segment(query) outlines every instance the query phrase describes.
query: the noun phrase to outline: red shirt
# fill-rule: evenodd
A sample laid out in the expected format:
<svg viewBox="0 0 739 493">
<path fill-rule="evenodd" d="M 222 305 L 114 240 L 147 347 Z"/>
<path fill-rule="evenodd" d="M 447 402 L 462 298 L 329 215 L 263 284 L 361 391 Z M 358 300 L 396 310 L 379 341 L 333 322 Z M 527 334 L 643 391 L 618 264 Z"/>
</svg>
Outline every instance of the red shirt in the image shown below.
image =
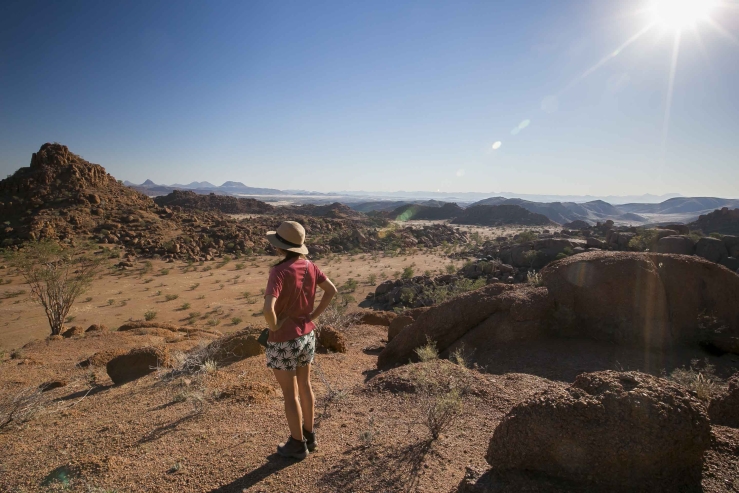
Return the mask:
<svg viewBox="0 0 739 493">
<path fill-rule="evenodd" d="M 285 342 L 306 335 L 315 329 L 315 324 L 309 320 L 309 316 L 313 309 L 317 285 L 328 279 L 315 264 L 307 260 L 298 258 L 278 265 L 271 269 L 265 295 L 277 298 L 275 305 L 275 312 L 279 320 L 287 316 L 280 329 L 270 332 L 268 342 Z M 302 289 L 298 290 L 302 281 Z"/>
</svg>

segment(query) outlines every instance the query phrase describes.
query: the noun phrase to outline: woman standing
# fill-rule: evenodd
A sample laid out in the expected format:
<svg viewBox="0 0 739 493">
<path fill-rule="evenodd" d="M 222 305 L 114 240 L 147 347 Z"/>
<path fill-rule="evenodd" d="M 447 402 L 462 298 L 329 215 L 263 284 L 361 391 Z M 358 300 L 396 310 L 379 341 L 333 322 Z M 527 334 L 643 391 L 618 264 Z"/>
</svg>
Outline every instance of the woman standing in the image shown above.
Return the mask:
<svg viewBox="0 0 739 493">
<path fill-rule="evenodd" d="M 287 441 L 278 445 L 277 451 L 281 456 L 302 459 L 317 448 L 314 430 L 314 396 L 310 381 L 310 372 L 315 350 L 315 321 L 326 308 L 338 290 L 316 265 L 306 259 L 305 232 L 304 227 L 295 221 L 282 222 L 275 232 L 267 232 L 268 240 L 285 258 L 271 269 L 265 295 L 263 313 L 270 330 L 266 351 L 267 366 L 272 369 L 284 395 L 285 411 L 291 435 Z M 320 287 L 324 293 L 319 305 L 314 309 L 316 287 Z"/>
</svg>

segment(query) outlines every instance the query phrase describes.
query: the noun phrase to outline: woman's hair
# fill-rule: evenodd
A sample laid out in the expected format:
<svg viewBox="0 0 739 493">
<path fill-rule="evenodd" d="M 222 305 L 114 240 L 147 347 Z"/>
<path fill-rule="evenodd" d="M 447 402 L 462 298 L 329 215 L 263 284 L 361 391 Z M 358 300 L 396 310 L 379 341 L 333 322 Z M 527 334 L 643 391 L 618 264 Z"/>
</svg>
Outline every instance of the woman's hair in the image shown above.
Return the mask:
<svg viewBox="0 0 739 493">
<path fill-rule="evenodd" d="M 285 254 L 285 258 L 276 264 L 274 265 L 276 266 L 291 260 L 293 259 L 302 258 L 306 258 L 303 254 L 296 252 L 278 249 L 278 251 L 286 253 Z"/>
</svg>

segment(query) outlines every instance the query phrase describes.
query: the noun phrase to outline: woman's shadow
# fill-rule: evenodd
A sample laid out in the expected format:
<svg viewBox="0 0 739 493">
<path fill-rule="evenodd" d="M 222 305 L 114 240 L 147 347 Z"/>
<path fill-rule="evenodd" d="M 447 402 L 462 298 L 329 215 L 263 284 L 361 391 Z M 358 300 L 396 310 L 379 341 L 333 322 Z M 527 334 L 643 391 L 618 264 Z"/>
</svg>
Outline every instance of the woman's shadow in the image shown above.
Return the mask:
<svg viewBox="0 0 739 493">
<path fill-rule="evenodd" d="M 231 483 L 219 487 L 210 491 L 209 493 L 239 493 L 257 484 L 266 478 L 279 471 L 289 467 L 298 463 L 298 462 L 292 459 L 284 458 L 275 453 L 267 457 L 267 462 L 256 469 L 237 479 Z"/>
</svg>

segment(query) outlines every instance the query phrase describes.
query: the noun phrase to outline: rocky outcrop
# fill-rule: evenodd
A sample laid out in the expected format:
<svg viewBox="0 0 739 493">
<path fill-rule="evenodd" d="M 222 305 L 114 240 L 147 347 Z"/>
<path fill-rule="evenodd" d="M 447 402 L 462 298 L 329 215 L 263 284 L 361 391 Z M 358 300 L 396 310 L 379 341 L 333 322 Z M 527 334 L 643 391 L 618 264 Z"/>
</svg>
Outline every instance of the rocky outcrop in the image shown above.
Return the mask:
<svg viewBox="0 0 739 493">
<path fill-rule="evenodd" d="M 695 247 L 695 254 L 712 262 L 719 263 L 725 258 L 728 257 L 728 252 L 723 241 L 719 239 L 710 237 L 703 237 L 698 240 Z"/>
<path fill-rule="evenodd" d="M 199 194 L 190 190 L 175 190 L 168 195 L 164 196 L 159 196 L 154 199 L 155 203 L 161 206 L 178 206 L 187 209 L 192 209 L 204 211 L 217 211 L 229 214 L 262 214 L 274 211 L 274 206 L 252 198 L 245 198 L 226 195 L 218 195 L 211 193 L 207 195 Z"/>
<path fill-rule="evenodd" d="M 108 361 L 106 365 L 106 370 L 112 381 L 116 384 L 120 384 L 135 380 L 153 372 L 160 367 L 166 368 L 171 366 L 171 362 L 169 352 L 166 347 L 143 347 L 133 349 L 127 353 L 115 357 Z"/>
<path fill-rule="evenodd" d="M 518 205 L 477 205 L 466 208 L 463 213 L 452 221 L 453 224 L 465 224 L 489 226 L 518 225 L 529 226 L 543 226 L 555 224 L 544 215 L 531 212 Z"/>
<path fill-rule="evenodd" d="M 739 428 L 739 374 L 735 374 L 728 382 L 728 386 L 726 390 L 711 401 L 708 408 L 708 413 L 712 423 L 715 424 Z"/>
<path fill-rule="evenodd" d="M 219 363 L 229 363 L 265 353 L 264 347 L 258 341 L 258 331 L 253 329 L 245 329 L 212 341 L 206 349 L 206 353 L 213 359 Z"/>
<path fill-rule="evenodd" d="M 695 343 L 706 337 L 699 328 L 699 316 L 708 313 L 722 321 L 730 334 L 739 334 L 739 308 L 735 301 L 739 296 L 739 276 L 718 265 L 698 258 L 679 255 L 632 253 L 623 252 L 592 252 L 568 258 L 547 266 L 542 272 L 543 281 L 555 303 L 555 315 L 561 315 L 553 329 L 556 336 L 575 336 L 645 347 L 663 348 L 675 343 Z"/>
<path fill-rule="evenodd" d="M 379 311 L 373 311 L 367 310 L 359 313 L 358 323 L 360 324 L 382 326 L 389 326 L 393 320 L 396 316 L 395 312 Z"/>
<path fill-rule="evenodd" d="M 326 349 L 333 352 L 346 353 L 347 349 L 346 338 L 342 332 L 330 326 L 322 326 L 318 332 L 317 339 L 318 343 Z"/>
<path fill-rule="evenodd" d="M 393 319 L 388 327 L 388 342 L 395 338 L 403 329 L 415 321 L 421 314 L 430 309 L 429 306 L 401 311 L 401 314 Z"/>
<path fill-rule="evenodd" d="M 415 320 L 404 328 L 389 342 L 378 358 L 378 367 L 382 368 L 405 362 L 414 357 L 414 350 L 432 340 L 440 352 L 445 350 L 473 329 L 480 327 L 471 337 L 477 338 L 482 334 L 487 334 L 489 344 L 512 338 L 527 337 L 532 333 L 544 328 L 547 318 L 545 314 L 550 304 L 545 289 L 519 285 L 493 284 L 472 292 L 466 293 L 420 313 Z M 528 322 L 525 329 L 517 330 L 516 321 Z M 488 322 L 495 313 L 494 318 Z"/>
<path fill-rule="evenodd" d="M 700 216 L 698 220 L 688 225 L 690 228 L 702 231 L 704 234 L 717 233 L 729 235 L 739 235 L 739 209 L 730 209 L 726 206 L 721 209 L 718 209 L 711 213 Z"/>
<path fill-rule="evenodd" d="M 711 441 L 710 425 L 705 409 L 701 403 L 677 385 L 644 373 L 604 371 L 579 375 L 571 386 L 565 389 L 554 387 L 514 407 L 496 428 L 489 443 L 486 459 L 494 471 L 514 470 L 532 471 L 559 478 L 629 490 L 633 488 L 646 491 L 675 491 L 700 484 L 702 458 Z"/>
<path fill-rule="evenodd" d="M 695 248 L 695 241 L 689 237 L 680 235 L 669 235 L 659 239 L 657 245 L 656 251 L 659 253 L 677 254 L 686 255 L 693 255 Z"/>
</svg>

